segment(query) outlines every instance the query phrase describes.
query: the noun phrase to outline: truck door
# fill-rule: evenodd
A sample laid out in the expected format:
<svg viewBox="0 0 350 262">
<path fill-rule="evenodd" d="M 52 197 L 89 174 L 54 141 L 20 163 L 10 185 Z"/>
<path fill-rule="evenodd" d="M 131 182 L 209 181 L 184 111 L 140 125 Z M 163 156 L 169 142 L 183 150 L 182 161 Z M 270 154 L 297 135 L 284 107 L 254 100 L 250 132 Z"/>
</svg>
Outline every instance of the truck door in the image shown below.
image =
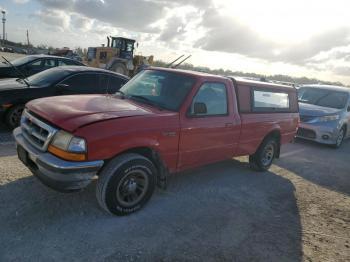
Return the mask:
<svg viewBox="0 0 350 262">
<path fill-rule="evenodd" d="M 204 82 L 199 88 L 193 99 L 186 115 L 181 117 L 181 129 L 178 166 L 179 170 L 231 158 L 233 157 L 239 139 L 240 131 L 240 125 L 239 116 L 235 114 L 233 105 L 234 101 L 233 87 L 231 88 L 224 83 L 216 82 Z"/>
</svg>

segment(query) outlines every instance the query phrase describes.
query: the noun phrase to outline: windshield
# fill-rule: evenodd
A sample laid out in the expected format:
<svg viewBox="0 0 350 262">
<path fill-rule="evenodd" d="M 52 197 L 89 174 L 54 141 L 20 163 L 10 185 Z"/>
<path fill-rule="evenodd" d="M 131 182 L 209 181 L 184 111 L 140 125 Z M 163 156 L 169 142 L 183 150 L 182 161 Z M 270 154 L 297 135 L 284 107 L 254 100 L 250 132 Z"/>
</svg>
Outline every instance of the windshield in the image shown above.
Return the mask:
<svg viewBox="0 0 350 262">
<path fill-rule="evenodd" d="M 127 98 L 134 99 L 140 102 L 147 103 L 172 111 L 178 111 L 184 100 L 192 88 L 192 87 L 195 82 L 194 78 L 184 75 L 169 72 L 152 70 L 146 70 L 141 72 L 124 85 L 120 90 Z"/>
<path fill-rule="evenodd" d="M 70 74 L 69 73 L 68 71 L 60 70 L 56 68 L 52 68 L 38 73 L 31 76 L 27 79 L 29 84 L 33 86 L 47 86 L 56 82 L 57 82 L 64 77 Z"/>
<path fill-rule="evenodd" d="M 20 66 L 29 62 L 33 61 L 33 60 L 37 58 L 30 56 L 26 56 L 24 57 L 23 57 L 16 59 L 12 61 L 9 61 L 15 66 Z"/>
<path fill-rule="evenodd" d="M 299 102 L 305 103 L 331 108 L 340 109 L 344 108 L 348 99 L 348 94 L 345 92 L 330 90 L 329 89 L 313 88 L 303 87 L 298 90 L 298 98 Z"/>
</svg>

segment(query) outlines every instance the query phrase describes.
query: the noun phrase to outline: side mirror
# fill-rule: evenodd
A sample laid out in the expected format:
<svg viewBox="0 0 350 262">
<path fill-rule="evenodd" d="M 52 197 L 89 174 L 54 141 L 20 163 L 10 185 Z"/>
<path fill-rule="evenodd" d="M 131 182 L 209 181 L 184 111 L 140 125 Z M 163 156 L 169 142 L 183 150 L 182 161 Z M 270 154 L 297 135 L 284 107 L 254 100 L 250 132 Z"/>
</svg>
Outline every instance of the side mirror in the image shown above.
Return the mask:
<svg viewBox="0 0 350 262">
<path fill-rule="evenodd" d="M 207 112 L 207 108 L 205 103 L 199 102 L 195 102 L 194 105 L 194 115 L 206 114 Z"/>
<path fill-rule="evenodd" d="M 347 108 L 347 112 L 350 112 L 350 104 Z"/>
</svg>

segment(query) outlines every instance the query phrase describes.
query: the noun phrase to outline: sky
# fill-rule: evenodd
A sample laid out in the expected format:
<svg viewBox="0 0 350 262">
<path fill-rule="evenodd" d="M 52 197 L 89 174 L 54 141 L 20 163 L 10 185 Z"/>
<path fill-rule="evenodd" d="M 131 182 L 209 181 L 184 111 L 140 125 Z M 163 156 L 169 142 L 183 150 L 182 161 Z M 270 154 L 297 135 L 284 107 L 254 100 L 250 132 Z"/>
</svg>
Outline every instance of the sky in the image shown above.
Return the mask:
<svg viewBox="0 0 350 262">
<path fill-rule="evenodd" d="M 198 66 L 203 66 L 215 69 L 219 68 L 270 75 L 274 74 L 313 77 L 328 81 L 340 81 L 350 86 L 350 0 L 254 0 L 99 0 L 0 0 L 0 9 L 6 10 L 7 20 L 6 24 L 8 40 L 26 42 L 26 32 L 28 28 L 31 43 L 35 45 L 44 44 L 56 47 L 80 47 L 99 46 L 106 43 L 106 36 L 122 36 L 136 39 L 139 44 L 136 53 L 144 55 L 154 55 L 157 60 L 170 61 L 183 54 L 193 54 L 188 62 Z"/>
</svg>

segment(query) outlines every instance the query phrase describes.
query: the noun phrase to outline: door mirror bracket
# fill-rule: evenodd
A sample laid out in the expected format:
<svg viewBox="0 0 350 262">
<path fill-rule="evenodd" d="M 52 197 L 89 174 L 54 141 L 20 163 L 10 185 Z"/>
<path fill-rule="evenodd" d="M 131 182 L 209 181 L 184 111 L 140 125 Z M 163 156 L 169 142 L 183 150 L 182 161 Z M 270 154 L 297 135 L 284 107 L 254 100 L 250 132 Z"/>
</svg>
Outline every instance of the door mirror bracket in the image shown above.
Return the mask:
<svg viewBox="0 0 350 262">
<path fill-rule="evenodd" d="M 207 112 L 207 108 L 205 103 L 199 102 L 195 102 L 194 104 L 193 111 L 194 115 L 199 115 L 208 113 Z"/>
</svg>

